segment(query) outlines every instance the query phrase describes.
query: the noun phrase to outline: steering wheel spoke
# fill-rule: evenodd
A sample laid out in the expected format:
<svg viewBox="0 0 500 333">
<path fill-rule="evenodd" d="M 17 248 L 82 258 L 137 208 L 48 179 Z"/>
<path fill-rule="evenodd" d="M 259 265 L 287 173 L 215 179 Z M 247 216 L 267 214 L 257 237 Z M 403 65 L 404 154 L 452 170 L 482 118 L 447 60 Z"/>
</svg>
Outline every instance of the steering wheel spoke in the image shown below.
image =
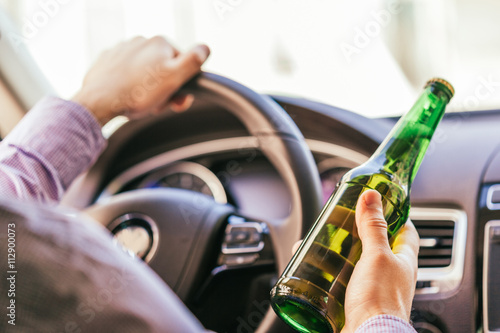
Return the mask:
<svg viewBox="0 0 500 333">
<path fill-rule="evenodd" d="M 237 215 L 233 215 L 228 217 L 225 229 L 219 257 L 217 261 L 218 266 L 216 269 L 217 271 L 257 265 L 274 265 L 274 253 L 270 236 L 269 229 L 266 223 L 249 219 Z"/>
<path fill-rule="evenodd" d="M 135 233 L 135 228 L 142 227 L 144 223 L 151 223 L 155 232 L 149 234 L 149 244 L 152 252 L 146 254 L 144 258 L 149 258 L 149 265 L 177 294 L 182 300 L 186 300 L 190 293 L 193 286 L 202 278 L 202 274 L 208 270 L 210 258 L 218 255 L 216 250 L 220 245 L 220 237 L 228 217 L 234 212 L 234 208 L 229 205 L 218 204 L 211 198 L 202 194 L 190 191 L 170 188 L 158 188 L 152 189 L 138 190 L 117 195 L 88 209 L 86 213 L 101 223 L 117 236 L 117 241 L 130 227 Z M 143 242 L 142 237 L 138 241 Z"/>
</svg>

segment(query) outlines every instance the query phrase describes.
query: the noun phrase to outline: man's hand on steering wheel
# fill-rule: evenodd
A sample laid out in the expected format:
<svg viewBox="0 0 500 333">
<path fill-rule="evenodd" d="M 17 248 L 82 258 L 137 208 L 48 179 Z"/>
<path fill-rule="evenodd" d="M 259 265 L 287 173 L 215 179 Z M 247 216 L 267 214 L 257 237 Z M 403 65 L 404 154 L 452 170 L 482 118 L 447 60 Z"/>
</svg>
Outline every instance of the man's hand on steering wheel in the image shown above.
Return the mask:
<svg viewBox="0 0 500 333">
<path fill-rule="evenodd" d="M 103 53 L 85 76 L 82 87 L 71 100 L 88 108 L 95 116 L 101 125 L 119 115 L 125 114 L 129 117 L 137 118 L 150 113 L 158 113 L 168 105 L 174 110 L 179 111 L 189 107 L 192 102 L 192 96 L 177 96 L 172 99 L 175 92 L 186 82 L 200 71 L 201 66 L 209 56 L 210 50 L 206 45 L 197 45 L 188 52 L 182 53 L 172 46 L 162 37 L 157 36 L 149 39 L 138 37 L 122 43 Z"/>
</svg>

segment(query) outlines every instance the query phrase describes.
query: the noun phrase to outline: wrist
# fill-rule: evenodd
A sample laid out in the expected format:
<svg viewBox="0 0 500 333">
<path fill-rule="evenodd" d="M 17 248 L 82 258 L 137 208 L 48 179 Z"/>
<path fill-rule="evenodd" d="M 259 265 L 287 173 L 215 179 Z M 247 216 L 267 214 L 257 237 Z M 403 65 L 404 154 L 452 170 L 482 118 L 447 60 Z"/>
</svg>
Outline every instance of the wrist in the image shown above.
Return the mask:
<svg viewBox="0 0 500 333">
<path fill-rule="evenodd" d="M 399 308 L 392 307 L 388 309 L 389 308 L 380 307 L 368 309 L 362 309 L 358 312 L 352 312 L 346 319 L 346 324 L 343 329 L 341 333 L 354 333 L 362 326 L 370 320 L 374 318 L 383 317 L 391 318 L 396 319 L 402 322 L 409 323 L 410 316 L 409 312 L 405 310 L 405 308 L 400 306 Z M 398 303 L 394 302 L 393 305 Z"/>
<path fill-rule="evenodd" d="M 113 118 L 111 110 L 111 104 L 106 100 L 105 96 L 101 96 L 99 92 L 91 92 L 85 89 L 81 89 L 70 99 L 71 101 L 79 104 L 89 110 L 97 120 L 101 127 L 105 125 L 107 122 Z"/>
</svg>

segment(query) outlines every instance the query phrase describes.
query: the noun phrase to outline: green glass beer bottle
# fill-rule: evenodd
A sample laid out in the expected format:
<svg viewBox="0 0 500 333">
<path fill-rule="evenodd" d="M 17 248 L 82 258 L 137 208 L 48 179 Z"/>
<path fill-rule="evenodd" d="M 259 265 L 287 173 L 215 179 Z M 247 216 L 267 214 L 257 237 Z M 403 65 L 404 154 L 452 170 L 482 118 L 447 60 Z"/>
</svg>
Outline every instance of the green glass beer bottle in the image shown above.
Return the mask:
<svg viewBox="0 0 500 333">
<path fill-rule="evenodd" d="M 410 206 L 409 196 L 410 188 L 437 126 L 444 114 L 445 107 L 454 94 L 454 89 L 446 80 L 436 78 L 427 82 L 424 91 L 409 112 L 400 119 L 376 151 L 368 161 L 345 174 L 280 278 L 271 291 L 271 304 L 276 313 L 288 324 L 300 332 L 340 332 L 345 323 L 344 302 L 346 287 L 355 266 L 360 257 L 362 249 L 355 225 L 355 209 L 359 196 L 365 191 L 371 189 L 377 190 L 382 196 L 384 214 L 387 224 L 390 243 L 408 218 Z"/>
</svg>

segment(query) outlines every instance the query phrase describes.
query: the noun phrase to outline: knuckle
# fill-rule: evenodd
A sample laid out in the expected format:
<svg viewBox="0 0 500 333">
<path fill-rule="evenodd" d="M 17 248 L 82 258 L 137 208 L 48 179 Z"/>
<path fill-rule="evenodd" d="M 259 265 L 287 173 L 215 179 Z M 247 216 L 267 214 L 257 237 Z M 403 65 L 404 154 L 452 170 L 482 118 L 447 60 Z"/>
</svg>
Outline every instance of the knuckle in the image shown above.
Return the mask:
<svg viewBox="0 0 500 333">
<path fill-rule="evenodd" d="M 150 38 L 149 42 L 153 44 L 163 46 L 167 44 L 168 44 L 166 40 L 163 36 L 157 35 L 151 38 Z"/>
<path fill-rule="evenodd" d="M 379 216 L 367 216 L 362 223 L 372 228 L 381 228 L 386 229 L 387 227 L 387 223 L 384 218 L 383 218 Z"/>
<path fill-rule="evenodd" d="M 197 56 L 195 54 L 191 54 L 190 57 L 190 63 L 193 69 L 198 69 L 203 63 L 203 61 Z"/>
<path fill-rule="evenodd" d="M 146 38 L 142 36 L 137 36 L 133 37 L 130 41 L 131 42 L 141 42 L 146 40 Z"/>
</svg>

